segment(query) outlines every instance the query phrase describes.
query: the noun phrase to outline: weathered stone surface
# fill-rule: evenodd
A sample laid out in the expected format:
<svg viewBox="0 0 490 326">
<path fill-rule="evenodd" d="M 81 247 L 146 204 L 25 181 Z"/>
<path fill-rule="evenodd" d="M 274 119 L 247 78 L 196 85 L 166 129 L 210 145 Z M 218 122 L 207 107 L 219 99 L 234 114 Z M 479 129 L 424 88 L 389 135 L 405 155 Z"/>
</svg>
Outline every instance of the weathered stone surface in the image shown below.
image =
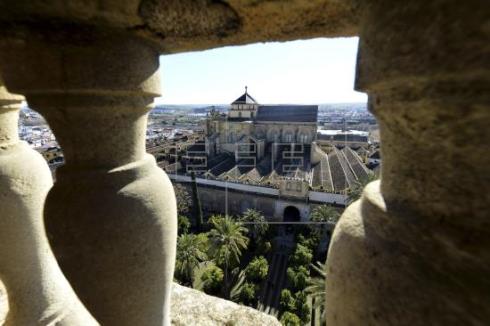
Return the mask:
<svg viewBox="0 0 490 326">
<path fill-rule="evenodd" d="M 267 326 L 280 325 L 280 323 L 273 317 L 254 309 L 236 304 L 230 301 L 207 295 L 202 292 L 176 284 L 174 283 L 172 288 L 171 325 L 178 326 L 188 326 L 192 325 L 207 326 L 217 326 L 221 325 L 226 326 Z M 1 282 L 0 285 L 0 325 L 2 325 L 3 318 L 5 318 L 8 307 L 6 293 L 2 291 Z"/>
<path fill-rule="evenodd" d="M 60 325 L 97 325 L 95 321 L 78 299 L 70 285 L 62 274 L 50 248 L 46 237 L 42 215 L 46 195 L 52 185 L 51 174 L 46 162 L 39 154 L 18 138 L 18 114 L 22 97 L 8 93 L 0 79 L 0 206 L 0 295 L 0 322 L 5 318 L 5 325 L 45 325 L 53 323 Z M 7 315 L 5 289 L 9 294 L 9 311 Z"/>
<path fill-rule="evenodd" d="M 280 324 L 274 317 L 245 306 L 239 305 L 230 301 L 207 295 L 199 291 L 182 286 L 174 283 L 172 292 L 171 321 L 172 325 L 179 326 L 195 325 L 204 326 L 233 326 L 255 326 L 264 325 L 271 326 Z"/>
<path fill-rule="evenodd" d="M 8 301 L 6 291 L 4 286 L 2 282 L 0 280 L 0 325 L 4 325 L 5 320 L 8 312 L 9 307 L 8 306 Z"/>
<path fill-rule="evenodd" d="M 169 325 L 170 293 L 174 266 L 177 231 L 177 213 L 173 188 L 164 171 L 157 166 L 154 157 L 145 153 L 147 114 L 151 110 L 153 99 L 159 92 L 158 53 L 139 39 L 111 31 L 90 30 L 70 39 L 64 32 L 47 39 L 33 32 L 29 41 L 3 46 L 0 52 L 1 67 L 9 89 L 25 95 L 30 107 L 42 113 L 48 122 L 64 152 L 65 164 L 56 171 L 56 182 L 51 189 L 44 204 L 44 216 L 47 235 L 60 267 L 80 299 L 98 322 L 105 325 Z"/>
<path fill-rule="evenodd" d="M 369 184 L 359 201 L 348 207 L 335 228 L 327 261 L 327 325 L 490 325 L 490 282 L 490 223 L 488 209 L 490 201 L 490 159 L 488 141 L 490 137 L 490 67 L 488 58 L 490 54 L 489 10 L 486 1 L 410 1 L 394 6 L 392 1 L 365 2 L 362 11 L 356 83 L 357 89 L 368 92 L 370 108 L 379 121 L 383 159 L 381 181 Z"/>
<path fill-rule="evenodd" d="M 0 26 L 4 33 L 9 33 L 21 26 L 29 26 L 33 29 L 44 29 L 63 30 L 78 24 L 92 26 L 111 27 L 132 32 L 150 40 L 163 52 L 168 53 L 206 49 L 226 45 L 232 45 L 266 41 L 282 41 L 318 37 L 352 36 L 357 33 L 358 10 L 351 0 L 277 0 L 273 1 L 255 0 L 228 0 L 224 1 L 206 0 L 173 0 L 169 1 L 147 0 L 135 0 L 113 1 L 109 0 L 69 1 L 56 0 L 42 1 L 25 1 L 9 0 L 0 2 Z"/>
</svg>

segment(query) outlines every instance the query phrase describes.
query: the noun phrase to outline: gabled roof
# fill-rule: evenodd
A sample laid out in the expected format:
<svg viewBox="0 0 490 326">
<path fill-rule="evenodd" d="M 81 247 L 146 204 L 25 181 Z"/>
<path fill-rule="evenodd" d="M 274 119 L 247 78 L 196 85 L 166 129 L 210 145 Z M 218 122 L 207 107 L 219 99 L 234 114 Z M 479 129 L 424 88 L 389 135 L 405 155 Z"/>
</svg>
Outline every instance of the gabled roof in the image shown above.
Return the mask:
<svg viewBox="0 0 490 326">
<path fill-rule="evenodd" d="M 374 159 L 380 159 L 381 157 L 380 151 L 378 150 L 377 150 L 369 156 L 369 158 Z"/>
<path fill-rule="evenodd" d="M 317 123 L 318 105 L 266 105 L 258 107 L 256 122 L 268 122 L 272 121 L 281 122 L 304 122 Z"/>
<path fill-rule="evenodd" d="M 245 87 L 245 93 L 235 100 L 232 104 L 258 104 L 258 103 L 247 91 L 247 87 Z"/>
</svg>

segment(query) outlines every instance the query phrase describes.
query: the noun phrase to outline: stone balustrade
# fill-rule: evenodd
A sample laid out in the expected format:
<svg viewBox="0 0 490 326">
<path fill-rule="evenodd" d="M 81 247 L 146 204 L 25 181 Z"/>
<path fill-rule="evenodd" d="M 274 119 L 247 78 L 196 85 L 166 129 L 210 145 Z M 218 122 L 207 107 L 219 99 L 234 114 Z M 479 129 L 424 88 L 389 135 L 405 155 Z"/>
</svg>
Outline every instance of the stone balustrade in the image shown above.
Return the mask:
<svg viewBox="0 0 490 326">
<path fill-rule="evenodd" d="M 4 325 L 46 325 L 50 324 L 69 325 L 98 325 L 78 299 L 73 290 L 61 271 L 51 250 L 44 231 L 43 209 L 46 196 L 52 185 L 51 173 L 45 161 L 40 154 L 33 150 L 24 142 L 18 139 L 18 117 L 22 96 L 9 94 L 0 79 L 0 196 L 1 200 L 0 231 L 0 280 L 3 282 L 9 298 L 9 311 Z"/>
<path fill-rule="evenodd" d="M 145 153 L 145 134 L 148 112 L 155 96 L 159 96 L 158 53 L 145 43 L 131 36 L 105 31 L 79 31 L 80 38 L 74 38 L 72 33 L 47 34 L 43 31 L 31 30 L 25 42 L 5 42 L 0 55 L 2 62 L 10 62 L 1 72 L 10 90 L 25 95 L 30 107 L 40 112 L 47 120 L 64 152 L 66 165 L 57 169 L 56 182 L 49 192 L 45 203 L 44 216 L 48 238 L 62 270 L 81 300 L 97 320 L 103 325 L 169 325 L 170 293 L 176 246 L 176 204 L 172 185 L 164 172 L 156 165 L 154 157 Z M 42 200 L 51 184 L 46 182 L 43 192 L 39 192 L 38 211 L 42 208 Z M 32 167 L 31 174 L 38 170 Z"/>
<path fill-rule="evenodd" d="M 484 0 L 385 1 L 143 1 L 45 1 L 4 1 L 0 3 L 0 73 L 9 92 L 24 95 L 30 107 L 44 114 L 65 153 L 66 165 L 57 171 L 57 180 L 53 188 L 45 162 L 16 138 L 17 111 L 21 98 L 0 88 L 0 275 L 9 297 L 8 324 L 22 325 L 58 323 L 64 325 L 109 325 L 170 325 L 170 295 L 176 242 L 176 208 L 172 187 L 166 175 L 144 151 L 146 118 L 154 97 L 159 96 L 158 53 L 185 51 L 254 41 L 287 40 L 307 37 L 360 35 L 356 88 L 369 94 L 369 106 L 380 123 L 383 160 L 381 181 L 369 184 L 361 199 L 347 209 L 334 232 L 327 263 L 327 325 L 486 325 L 490 323 L 490 287 L 487 280 L 490 272 L 490 228 L 487 209 L 490 202 L 490 157 L 487 142 L 490 138 L 489 79 L 489 6 Z"/>
</svg>

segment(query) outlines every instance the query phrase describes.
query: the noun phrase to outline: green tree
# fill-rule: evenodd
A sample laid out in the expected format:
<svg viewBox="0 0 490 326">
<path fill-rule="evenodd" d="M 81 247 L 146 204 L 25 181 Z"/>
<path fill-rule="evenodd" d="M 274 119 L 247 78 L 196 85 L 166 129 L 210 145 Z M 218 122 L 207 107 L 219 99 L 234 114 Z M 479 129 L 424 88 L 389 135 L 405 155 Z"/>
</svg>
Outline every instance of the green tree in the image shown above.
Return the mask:
<svg viewBox="0 0 490 326">
<path fill-rule="evenodd" d="M 321 206 L 316 206 L 312 211 L 311 215 L 310 216 L 310 220 L 314 222 L 327 223 L 335 224 L 337 222 L 340 215 L 338 211 L 333 207 L 328 205 L 319 205 Z"/>
<path fill-rule="evenodd" d="M 267 254 L 271 250 L 272 246 L 271 242 L 269 241 L 260 241 L 256 249 L 256 254 L 261 255 Z M 266 238 L 265 236 L 264 239 Z"/>
<path fill-rule="evenodd" d="M 300 318 L 295 314 L 288 311 L 287 311 L 283 313 L 280 320 L 281 324 L 285 326 L 302 326 L 302 324 Z"/>
<path fill-rule="evenodd" d="M 228 294 L 226 294 L 226 297 L 235 302 L 240 303 L 240 297 L 241 291 L 243 287 L 246 282 L 245 270 L 241 270 L 239 269 L 241 268 L 237 267 L 230 271 L 230 276 L 228 281 L 229 285 L 226 287 L 230 289 Z"/>
<path fill-rule="evenodd" d="M 178 234 L 180 235 L 188 233 L 189 227 L 190 229 L 190 224 L 189 220 L 186 216 L 182 215 L 178 215 Z"/>
<path fill-rule="evenodd" d="M 192 188 L 193 210 L 193 214 L 194 218 L 195 218 L 197 231 L 200 232 L 202 231 L 203 219 L 202 207 L 198 191 L 196 179 L 194 171 L 191 171 Z"/>
<path fill-rule="evenodd" d="M 177 242 L 177 254 L 175 268 L 176 276 L 181 282 L 189 284 L 192 280 L 193 271 L 199 264 L 207 259 L 206 252 L 202 250 L 203 246 L 200 238 L 193 234 L 184 234 L 179 236 Z"/>
<path fill-rule="evenodd" d="M 208 233 L 206 233 L 202 232 L 204 233 L 195 234 L 195 235 L 198 239 L 197 244 L 198 242 L 199 249 L 204 252 L 207 253 L 209 252 L 209 242 Z"/>
<path fill-rule="evenodd" d="M 326 266 L 320 262 L 317 262 L 316 265 L 311 264 L 311 266 L 318 276 L 312 277 L 308 282 L 308 287 L 306 287 L 305 292 L 311 296 L 313 303 L 313 308 L 315 309 L 320 308 L 322 321 L 323 324 L 325 321 L 325 312 L 326 280 Z"/>
<path fill-rule="evenodd" d="M 296 302 L 294 297 L 289 289 L 284 289 L 281 291 L 280 298 L 280 306 L 283 311 L 287 311 L 294 312 L 296 308 Z"/>
<path fill-rule="evenodd" d="M 242 286 L 240 291 L 239 298 L 240 303 L 250 306 L 254 306 L 257 302 L 256 297 L 256 288 L 254 284 L 252 283 L 245 282 Z"/>
<path fill-rule="evenodd" d="M 287 272 L 287 278 L 291 288 L 295 290 L 296 291 L 305 289 L 305 288 L 308 284 L 308 282 L 310 275 L 308 268 L 304 266 L 299 266 L 295 267 L 288 267 Z"/>
<path fill-rule="evenodd" d="M 267 233 L 269 225 L 267 223 L 265 217 L 261 213 L 256 210 L 252 209 L 247 209 L 243 215 L 239 219 L 243 224 L 249 231 L 250 236 L 255 240 L 262 239 L 265 234 Z"/>
<path fill-rule="evenodd" d="M 299 291 L 295 293 L 296 307 L 295 312 L 297 316 L 301 319 L 302 323 L 302 324 L 306 324 L 310 321 L 311 309 L 307 302 L 307 294 L 303 291 Z"/>
<path fill-rule="evenodd" d="M 320 239 L 320 237 L 312 233 L 310 236 L 306 237 L 304 235 L 300 234 L 297 235 L 296 240 L 297 243 L 308 248 L 309 250 L 313 252 L 317 247 L 319 243 Z"/>
<path fill-rule="evenodd" d="M 266 277 L 268 273 L 269 267 L 269 265 L 265 257 L 261 256 L 257 257 L 255 257 L 249 264 L 246 268 L 246 276 L 249 281 L 255 282 L 259 282 L 263 281 Z"/>
<path fill-rule="evenodd" d="M 220 292 L 223 285 L 224 274 L 222 269 L 217 266 L 212 262 L 205 262 L 200 264 L 198 268 L 194 272 L 193 288 L 203 291 L 208 294 L 213 295 L 218 295 Z"/>
<path fill-rule="evenodd" d="M 227 300 L 229 297 L 230 283 L 229 274 L 230 268 L 239 264 L 242 251 L 246 249 L 248 244 L 249 239 L 244 235 L 247 231 L 240 222 L 234 220 L 229 217 L 214 217 L 211 219 L 212 223 L 212 228 L 209 233 L 209 240 L 210 246 L 209 253 L 212 259 L 216 262 L 218 266 L 222 267 L 224 272 L 224 286 L 223 290 L 224 296 Z"/>
<path fill-rule="evenodd" d="M 373 173 L 369 173 L 367 177 L 361 179 L 355 182 L 354 186 L 350 187 L 348 191 L 348 202 L 349 204 L 357 200 L 361 197 L 364 187 L 369 183 L 373 181 L 377 180 L 377 176 Z"/>
<path fill-rule="evenodd" d="M 311 250 L 307 247 L 301 244 L 297 244 L 295 251 L 291 257 L 290 259 L 292 267 L 293 266 L 308 266 L 311 262 L 313 258 L 313 254 Z"/>
</svg>

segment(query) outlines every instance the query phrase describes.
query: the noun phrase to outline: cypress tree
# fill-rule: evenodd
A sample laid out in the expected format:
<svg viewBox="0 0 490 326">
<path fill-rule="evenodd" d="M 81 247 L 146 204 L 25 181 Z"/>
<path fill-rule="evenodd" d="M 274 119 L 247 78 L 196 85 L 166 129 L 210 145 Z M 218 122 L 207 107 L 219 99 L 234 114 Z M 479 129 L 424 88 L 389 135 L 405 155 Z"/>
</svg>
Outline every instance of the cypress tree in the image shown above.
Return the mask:
<svg viewBox="0 0 490 326">
<path fill-rule="evenodd" d="M 192 188 L 193 210 L 194 216 L 196 223 L 197 231 L 202 233 L 203 217 L 202 208 L 200 199 L 199 197 L 197 185 L 195 173 L 194 171 L 191 171 Z"/>
</svg>

